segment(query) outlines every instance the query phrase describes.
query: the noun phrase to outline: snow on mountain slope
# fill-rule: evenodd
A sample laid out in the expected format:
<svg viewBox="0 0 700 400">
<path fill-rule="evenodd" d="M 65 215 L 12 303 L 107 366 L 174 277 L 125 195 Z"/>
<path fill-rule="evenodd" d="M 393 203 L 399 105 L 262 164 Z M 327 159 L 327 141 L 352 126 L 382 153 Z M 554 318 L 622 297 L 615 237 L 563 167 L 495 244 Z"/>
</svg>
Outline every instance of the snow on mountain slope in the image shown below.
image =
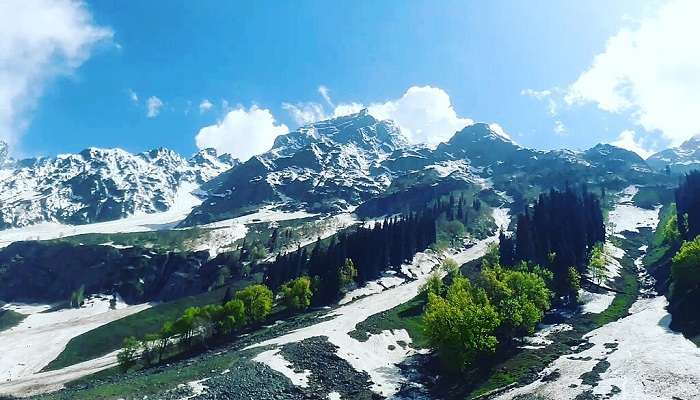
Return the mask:
<svg viewBox="0 0 700 400">
<path fill-rule="evenodd" d="M 666 149 L 652 155 L 646 160 L 649 165 L 655 169 L 662 170 L 668 165 L 671 171 L 681 173 L 700 168 L 700 136 L 694 136 L 677 147 Z"/>
<path fill-rule="evenodd" d="M 364 110 L 359 113 L 311 124 L 277 138 L 271 150 L 229 170 L 202 187 L 209 193 L 208 199 L 189 216 L 187 223 L 193 225 L 234 217 L 270 204 L 285 202 L 292 208 L 303 208 L 315 212 L 338 211 L 346 210 L 386 190 L 392 181 L 393 172 L 383 164 L 392 154 L 409 146 L 396 124 L 390 121 L 378 121 Z"/>
<path fill-rule="evenodd" d="M 134 155 L 120 149 L 105 149 L 89 148 L 77 154 L 62 155 L 54 158 L 43 158 L 14 161 L 7 158 L 5 146 L 0 151 L 3 159 L 0 171 L 0 229 L 28 226 L 41 223 L 82 224 L 115 220 L 133 215 L 163 212 L 169 210 L 175 205 L 179 190 L 184 184 L 197 185 L 204 183 L 238 163 L 227 155 L 219 156 L 212 150 L 202 150 L 188 161 L 172 151 L 162 148 Z"/>
</svg>

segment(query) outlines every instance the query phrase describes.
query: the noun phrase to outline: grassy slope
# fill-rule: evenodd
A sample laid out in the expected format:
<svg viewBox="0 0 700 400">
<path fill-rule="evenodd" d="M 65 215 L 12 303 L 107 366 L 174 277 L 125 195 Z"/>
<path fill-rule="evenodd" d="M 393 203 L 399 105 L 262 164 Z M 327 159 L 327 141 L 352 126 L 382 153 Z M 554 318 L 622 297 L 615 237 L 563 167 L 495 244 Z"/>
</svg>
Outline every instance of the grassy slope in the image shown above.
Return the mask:
<svg viewBox="0 0 700 400">
<path fill-rule="evenodd" d="M 159 249 L 185 251 L 187 242 L 204 235 L 208 231 L 204 229 L 192 228 L 193 229 L 175 230 L 168 230 L 144 232 L 114 233 L 92 233 L 79 235 L 56 239 L 54 241 L 66 242 L 73 244 L 88 244 L 95 245 L 107 243 L 123 246 L 134 246 Z"/>
<path fill-rule="evenodd" d="M 11 328 L 19 324 L 27 316 L 11 310 L 4 310 L 0 312 L 0 332 Z"/>
<path fill-rule="evenodd" d="M 78 336 L 72 339 L 61 354 L 48 365 L 44 370 L 55 370 L 104 355 L 120 348 L 125 337 L 133 336 L 141 339 L 146 334 L 159 332 L 165 322 L 174 320 L 180 316 L 187 307 L 198 306 L 220 302 L 224 295 L 226 288 L 222 288 L 198 295 L 187 297 L 170 302 L 159 304 L 140 312 L 107 324 Z M 232 289 L 237 289 L 252 283 L 244 281 L 236 284 Z"/>
</svg>

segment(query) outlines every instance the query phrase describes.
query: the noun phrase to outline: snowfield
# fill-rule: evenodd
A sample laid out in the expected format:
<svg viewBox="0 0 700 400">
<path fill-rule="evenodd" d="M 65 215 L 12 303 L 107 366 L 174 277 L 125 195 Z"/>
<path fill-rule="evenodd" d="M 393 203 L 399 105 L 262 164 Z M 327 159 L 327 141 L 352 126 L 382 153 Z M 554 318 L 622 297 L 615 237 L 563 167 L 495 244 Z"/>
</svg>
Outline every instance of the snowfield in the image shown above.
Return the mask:
<svg viewBox="0 0 700 400">
<path fill-rule="evenodd" d="M 576 345 L 571 354 L 560 357 L 539 374 L 541 378 L 557 372 L 560 376 L 550 379 L 538 380 L 528 385 L 510 390 L 500 395 L 496 399 L 513 399 L 524 395 L 546 399 L 571 399 L 588 391 L 601 398 L 608 398 L 636 400 L 641 399 L 700 399 L 700 348 L 669 328 L 671 317 L 666 310 L 667 302 L 665 297 L 642 291 L 638 299 L 629 310 L 630 315 L 589 332 L 584 338 L 592 346 L 582 351 Z M 641 209 L 629 203 L 637 188 L 629 187 L 624 191 L 619 203 L 609 215 L 615 229 L 609 230 L 608 235 L 622 234 L 626 231 L 637 231 L 642 227 L 655 227 L 658 223 L 658 208 L 651 210 Z M 601 312 L 610 299 L 587 295 L 590 301 L 583 308 L 589 312 Z M 585 374 L 593 371 L 596 365 L 600 373 L 596 386 L 584 381 Z M 635 260 L 642 282 L 649 279 L 642 265 L 642 256 Z M 646 246 L 641 246 L 640 251 L 646 251 Z M 623 255 L 618 251 L 614 256 Z"/>
<path fill-rule="evenodd" d="M 3 307 L 20 312 L 24 311 L 28 313 L 27 317 L 16 326 L 0 333 L 0 394 L 27 395 L 28 386 L 41 386 L 51 382 L 55 385 L 64 383 L 100 369 L 114 365 L 116 361 L 116 353 L 67 368 L 62 370 L 45 373 L 37 373 L 61 353 L 72 338 L 108 323 L 149 308 L 150 304 L 145 304 L 129 306 L 118 299 L 115 309 L 110 309 L 110 296 L 98 295 L 87 299 L 84 306 L 78 309 L 64 309 L 47 313 L 47 307 L 16 305 L 10 304 Z M 53 378 L 52 382 L 44 380 L 48 377 Z"/>
<path fill-rule="evenodd" d="M 652 210 L 640 208 L 636 206 L 632 203 L 632 199 L 638 191 L 637 186 L 629 186 L 622 192 L 617 204 L 612 211 L 609 212 L 608 217 L 609 222 L 608 233 L 616 234 L 620 234 L 625 231 L 638 232 L 639 228 L 646 227 L 655 228 L 659 221 L 659 211 L 662 206 L 657 206 Z"/>
<path fill-rule="evenodd" d="M 199 187 L 195 184 L 189 183 L 183 183 L 176 194 L 173 205 L 168 211 L 156 213 L 139 213 L 123 219 L 105 222 L 81 225 L 67 225 L 48 222 L 20 228 L 9 229 L 0 231 L 0 248 L 5 247 L 15 241 L 34 240 L 46 240 L 91 233 L 118 233 L 150 231 L 173 228 L 190 213 L 193 208 L 201 203 L 201 200 L 192 194 Z"/>
<path fill-rule="evenodd" d="M 384 331 L 378 334 L 370 334 L 367 341 L 361 342 L 351 337 L 349 333 L 355 330 L 356 325 L 371 316 L 393 308 L 415 297 L 430 274 L 440 263 L 444 257 L 428 250 L 416 254 L 411 264 L 401 267 L 411 272 L 415 279 L 344 304 L 337 308 L 326 316 L 331 318 L 317 324 L 298 329 L 282 336 L 249 346 L 248 349 L 269 346 L 282 346 L 289 343 L 299 342 L 309 338 L 325 336 L 333 344 L 338 347 L 336 355 L 347 361 L 356 371 L 364 371 L 370 376 L 373 391 L 383 396 L 389 397 L 396 393 L 404 381 L 400 369 L 395 365 L 416 352 L 410 345 L 411 339 L 405 330 Z M 492 236 L 479 241 L 469 248 L 447 254 L 460 265 L 480 257 L 485 254 L 489 244 L 498 242 L 498 232 Z M 509 209 L 494 209 L 493 216 L 499 228 L 506 228 L 509 221 Z M 255 361 L 262 362 L 274 369 L 279 367 L 279 359 L 271 358 L 268 353 Z"/>
</svg>

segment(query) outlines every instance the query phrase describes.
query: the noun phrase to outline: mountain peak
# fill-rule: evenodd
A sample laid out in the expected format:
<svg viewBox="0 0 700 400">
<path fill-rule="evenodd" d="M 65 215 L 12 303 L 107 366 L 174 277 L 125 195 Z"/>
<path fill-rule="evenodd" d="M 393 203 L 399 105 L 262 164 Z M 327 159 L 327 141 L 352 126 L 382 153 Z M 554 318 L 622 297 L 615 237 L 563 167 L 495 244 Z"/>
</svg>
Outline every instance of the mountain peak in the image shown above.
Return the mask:
<svg viewBox="0 0 700 400">
<path fill-rule="evenodd" d="M 0 167 L 2 167 L 8 159 L 8 155 L 9 151 L 8 146 L 6 142 L 0 140 Z"/>
</svg>

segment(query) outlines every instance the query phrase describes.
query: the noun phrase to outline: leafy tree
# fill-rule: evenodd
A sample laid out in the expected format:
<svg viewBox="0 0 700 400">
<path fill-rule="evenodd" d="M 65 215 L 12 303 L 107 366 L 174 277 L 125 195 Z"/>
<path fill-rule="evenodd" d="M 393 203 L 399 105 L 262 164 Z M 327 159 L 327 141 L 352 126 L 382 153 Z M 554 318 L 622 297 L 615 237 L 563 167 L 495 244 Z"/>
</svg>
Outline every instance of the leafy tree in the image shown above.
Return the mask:
<svg viewBox="0 0 700 400">
<path fill-rule="evenodd" d="M 449 288 L 444 298 L 432 293 L 428 294 L 428 302 L 423 319 L 426 327 L 426 333 L 431 347 L 437 351 L 447 367 L 455 371 L 462 371 L 484 354 L 495 351 L 498 342 L 495 333 L 500 321 L 496 310 L 491 304 L 483 289 L 473 287 L 467 279 L 461 276 L 457 276 Z"/>
<path fill-rule="evenodd" d="M 663 236 L 663 242 L 671 246 L 677 246 L 681 241 L 680 233 L 678 229 L 678 224 L 677 215 L 673 214 L 666 223 L 663 228 L 662 234 Z"/>
<path fill-rule="evenodd" d="M 453 277 L 458 274 L 460 273 L 459 267 L 460 267 L 454 259 L 448 257 L 444 259 L 441 263 L 441 268 L 449 277 Z"/>
<path fill-rule="evenodd" d="M 566 295 L 568 304 L 576 304 L 578 297 L 578 293 L 581 287 L 580 284 L 581 279 L 580 275 L 577 270 L 573 267 L 569 267 L 567 274 L 567 282 L 568 290 Z"/>
<path fill-rule="evenodd" d="M 284 284 L 281 288 L 282 300 L 285 305 L 292 310 L 299 311 L 307 309 L 310 305 L 313 294 L 311 280 L 308 276 L 302 276 Z"/>
<path fill-rule="evenodd" d="M 117 355 L 117 359 L 118 363 L 120 369 L 124 372 L 128 371 L 131 367 L 135 365 L 137 358 L 140 346 L 140 342 L 136 338 L 132 337 L 126 337 L 123 342 L 122 348 Z"/>
<path fill-rule="evenodd" d="M 679 251 L 672 259 L 670 297 L 673 299 L 679 298 L 690 292 L 695 291 L 700 287 L 700 235 L 691 241 L 683 243 Z"/>
<path fill-rule="evenodd" d="M 483 268 L 478 283 L 483 287 L 491 302 L 497 309 L 501 323 L 499 327 L 499 336 L 506 338 L 532 333 L 538 323 L 543 317 L 545 312 L 550 306 L 552 294 L 543 278 L 534 273 L 521 270 L 513 270 L 504 268 L 498 265 Z"/>
<path fill-rule="evenodd" d="M 444 283 L 438 272 L 435 272 L 430 275 L 426 281 L 420 288 L 420 293 L 424 294 L 427 296 L 430 294 L 434 294 L 440 296 L 444 295 Z"/>
<path fill-rule="evenodd" d="M 346 258 L 343 265 L 340 268 L 338 272 L 338 280 L 341 288 L 346 286 L 354 282 L 357 277 L 358 272 L 351 258 Z"/>
<path fill-rule="evenodd" d="M 273 300 L 273 293 L 267 286 L 259 284 L 249 286 L 235 294 L 235 299 L 239 300 L 243 303 L 247 321 L 253 322 L 257 323 L 263 321 L 269 314 L 271 312 Z"/>
<path fill-rule="evenodd" d="M 70 307 L 73 308 L 80 308 L 84 303 L 84 298 L 85 286 L 81 285 L 78 290 L 74 291 L 71 295 L 70 302 Z"/>
<path fill-rule="evenodd" d="M 607 277 L 606 258 L 604 249 L 602 243 L 598 243 L 600 244 L 595 245 L 591 253 L 589 265 L 589 270 L 592 278 L 599 284 L 603 283 Z"/>
<path fill-rule="evenodd" d="M 146 366 L 150 365 L 156 361 L 156 357 L 158 354 L 158 344 L 160 336 L 157 334 L 147 334 L 140 342 L 140 348 L 141 358 Z"/>
<path fill-rule="evenodd" d="M 240 328 L 246 324 L 246 319 L 245 304 L 239 299 L 229 300 L 224 306 L 223 305 L 225 318 L 222 322 L 222 333 L 228 334 L 235 330 Z"/>
<path fill-rule="evenodd" d="M 449 220 L 441 223 L 439 229 L 451 246 L 456 246 L 460 239 L 464 236 L 465 232 L 465 228 L 462 222 L 455 220 Z"/>
</svg>

